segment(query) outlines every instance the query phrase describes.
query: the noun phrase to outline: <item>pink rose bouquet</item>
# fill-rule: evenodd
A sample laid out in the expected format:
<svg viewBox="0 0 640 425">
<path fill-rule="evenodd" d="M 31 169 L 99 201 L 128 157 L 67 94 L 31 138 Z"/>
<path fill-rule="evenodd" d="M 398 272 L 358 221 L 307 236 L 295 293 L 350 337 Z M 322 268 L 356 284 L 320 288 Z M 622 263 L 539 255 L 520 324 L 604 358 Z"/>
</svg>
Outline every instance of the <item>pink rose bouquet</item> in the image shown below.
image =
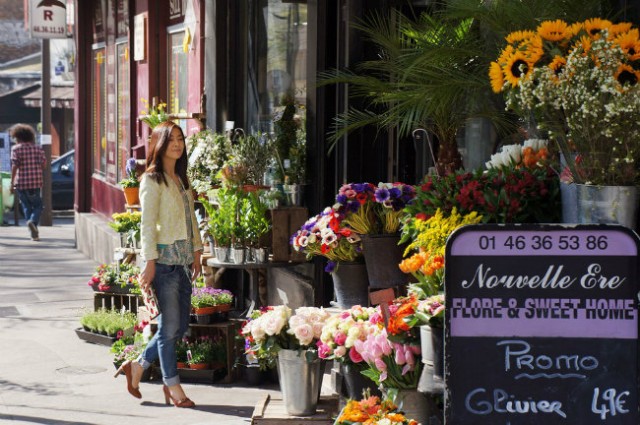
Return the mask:
<svg viewBox="0 0 640 425">
<path fill-rule="evenodd" d="M 368 307 L 354 306 L 350 309 L 345 311 L 338 315 L 332 316 L 327 320 L 318 343 L 318 353 L 320 358 L 327 359 L 334 359 L 343 363 L 360 364 L 364 364 L 364 360 L 355 347 L 355 342 L 359 340 L 364 341 L 369 335 L 380 331 L 378 324 L 382 323 L 382 316 L 378 308 Z"/>
</svg>

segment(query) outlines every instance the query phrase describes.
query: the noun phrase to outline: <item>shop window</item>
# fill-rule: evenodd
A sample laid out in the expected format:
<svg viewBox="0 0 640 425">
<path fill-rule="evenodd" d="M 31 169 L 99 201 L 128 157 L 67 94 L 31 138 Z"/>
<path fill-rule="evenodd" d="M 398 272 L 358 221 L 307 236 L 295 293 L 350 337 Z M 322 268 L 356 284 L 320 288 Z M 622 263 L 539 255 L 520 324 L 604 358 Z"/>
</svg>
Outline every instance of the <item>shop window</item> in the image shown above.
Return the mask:
<svg viewBox="0 0 640 425">
<path fill-rule="evenodd" d="M 107 145 L 106 130 L 107 105 L 106 80 L 106 50 L 104 46 L 99 47 L 94 47 L 92 54 L 92 66 L 91 77 L 92 87 L 91 118 L 92 124 L 92 164 L 94 173 L 104 176 L 106 172 L 107 157 L 106 152 Z"/>
<path fill-rule="evenodd" d="M 117 154 L 116 159 L 116 181 L 120 181 L 125 175 L 126 161 L 129 155 L 130 147 L 130 84 L 129 45 L 127 41 L 117 43 L 116 48 L 117 57 L 116 64 L 116 97 L 117 101 L 116 112 L 116 150 Z"/>
<path fill-rule="evenodd" d="M 306 102 L 307 48 L 307 5 L 300 3 L 285 3 L 280 0 L 260 0 L 255 7 L 250 1 L 253 16 L 250 36 L 253 50 L 249 59 L 250 65 L 248 111 L 247 121 L 251 130 L 273 131 L 272 124 L 274 114 L 281 109 L 281 104 L 285 98 L 292 100 L 298 107 L 299 113 Z"/>
<path fill-rule="evenodd" d="M 183 46 L 185 35 L 185 30 L 181 25 L 179 29 L 169 29 L 168 42 L 169 53 L 168 58 L 168 94 L 167 109 L 170 114 L 177 114 L 189 112 L 187 109 L 189 77 L 188 57 Z M 186 131 L 186 123 L 181 120 L 180 125 Z"/>
</svg>

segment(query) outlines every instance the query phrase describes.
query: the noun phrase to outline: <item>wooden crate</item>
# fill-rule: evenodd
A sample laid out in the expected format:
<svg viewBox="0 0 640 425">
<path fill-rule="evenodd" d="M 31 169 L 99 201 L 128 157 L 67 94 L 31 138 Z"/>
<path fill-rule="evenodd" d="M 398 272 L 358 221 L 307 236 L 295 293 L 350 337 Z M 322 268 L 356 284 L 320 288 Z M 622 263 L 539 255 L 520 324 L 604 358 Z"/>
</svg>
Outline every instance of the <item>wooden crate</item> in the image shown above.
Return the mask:
<svg viewBox="0 0 640 425">
<path fill-rule="evenodd" d="M 122 294 L 102 292 L 94 292 L 94 309 L 97 310 L 101 308 L 121 310 L 123 307 L 128 311 L 137 314 L 138 308 L 144 306 L 142 297 L 136 294 Z"/>
<path fill-rule="evenodd" d="M 272 260 L 276 262 L 286 261 L 301 262 L 305 261 L 305 256 L 293 250 L 289 242 L 291 237 L 309 218 L 308 209 L 303 207 L 285 207 L 270 210 L 272 226 L 271 235 L 271 242 Z"/>
<path fill-rule="evenodd" d="M 333 418 L 338 414 L 338 397 L 327 397 L 321 396 L 318 404 L 316 413 L 311 416 L 291 416 L 287 414 L 283 401 L 280 397 L 272 397 L 268 393 L 263 399 L 259 401 L 254 410 L 251 425 L 332 425 L 334 422 Z"/>
</svg>

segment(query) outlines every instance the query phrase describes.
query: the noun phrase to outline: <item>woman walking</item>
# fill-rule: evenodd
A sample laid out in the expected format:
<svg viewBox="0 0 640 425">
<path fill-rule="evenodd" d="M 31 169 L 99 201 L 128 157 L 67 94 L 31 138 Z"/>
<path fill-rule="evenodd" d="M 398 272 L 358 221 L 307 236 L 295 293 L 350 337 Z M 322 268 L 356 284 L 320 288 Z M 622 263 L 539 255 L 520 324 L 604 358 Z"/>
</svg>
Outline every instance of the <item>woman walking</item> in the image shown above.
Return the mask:
<svg viewBox="0 0 640 425">
<path fill-rule="evenodd" d="M 194 203 L 187 175 L 187 158 L 184 135 L 180 127 L 172 122 L 168 121 L 159 124 L 153 129 L 150 142 L 152 148 L 147 160 L 147 168 L 141 180 L 140 193 L 142 214 L 141 229 L 142 255 L 146 263 L 140 278 L 140 285 L 145 288 L 151 285 L 155 291 L 160 311 L 157 331 L 140 357 L 135 361 L 124 363 L 119 370 L 125 373 L 127 380 L 127 389 L 135 398 L 141 398 L 139 383 L 144 369 L 148 368 L 156 359 L 160 360 L 165 398 L 167 405 L 171 400 L 176 407 L 194 407 L 195 403 L 185 395 L 178 376 L 176 358 L 176 342 L 187 332 L 190 315 L 191 282 L 200 275 L 202 246 L 194 210 Z"/>
</svg>

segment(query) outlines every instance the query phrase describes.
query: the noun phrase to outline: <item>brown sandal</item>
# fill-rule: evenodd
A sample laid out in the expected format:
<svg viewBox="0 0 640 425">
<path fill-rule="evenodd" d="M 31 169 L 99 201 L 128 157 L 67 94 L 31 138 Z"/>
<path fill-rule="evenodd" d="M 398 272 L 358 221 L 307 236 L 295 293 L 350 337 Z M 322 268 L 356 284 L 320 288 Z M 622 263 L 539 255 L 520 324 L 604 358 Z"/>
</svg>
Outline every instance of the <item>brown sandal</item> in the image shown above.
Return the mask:
<svg viewBox="0 0 640 425">
<path fill-rule="evenodd" d="M 174 406 L 180 408 L 191 408 L 195 407 L 195 403 L 188 398 L 183 399 L 178 401 L 171 395 L 169 388 L 165 385 L 163 385 L 163 390 L 166 404 L 169 405 L 173 402 Z"/>
<path fill-rule="evenodd" d="M 139 388 L 132 387 L 132 372 L 131 367 L 132 360 L 127 360 L 121 365 L 114 376 L 116 379 L 122 372 L 125 375 L 127 383 L 127 389 L 130 394 L 138 399 L 142 398 Z"/>
</svg>

